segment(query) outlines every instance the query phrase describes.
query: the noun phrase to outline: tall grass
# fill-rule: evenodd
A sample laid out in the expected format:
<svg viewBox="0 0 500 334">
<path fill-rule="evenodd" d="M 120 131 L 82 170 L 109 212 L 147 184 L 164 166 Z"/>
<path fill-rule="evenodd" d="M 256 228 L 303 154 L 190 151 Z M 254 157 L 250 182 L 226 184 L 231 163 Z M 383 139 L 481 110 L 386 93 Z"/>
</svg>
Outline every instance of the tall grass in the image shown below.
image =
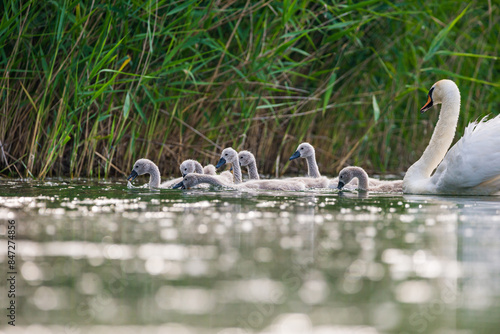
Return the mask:
<svg viewBox="0 0 500 334">
<path fill-rule="evenodd" d="M 146 157 L 158 163 L 163 174 L 177 173 L 178 164 L 186 158 L 195 158 L 205 163 L 215 163 L 222 148 L 230 146 L 255 152 L 261 172 L 280 174 L 305 170 L 301 162 L 287 163 L 300 141 L 308 141 L 317 147 L 318 160 L 323 173 L 333 174 L 346 164 L 356 164 L 376 172 L 401 172 L 417 159 L 426 146 L 437 117 L 436 110 L 419 116 L 418 109 L 426 100 L 426 91 L 440 78 L 453 78 L 461 89 L 463 102 L 459 134 L 469 120 L 491 113 L 498 113 L 500 100 L 498 55 L 500 10 L 497 2 L 473 1 L 467 5 L 455 1 L 425 2 L 413 0 L 403 1 L 271 1 L 210 1 L 192 0 L 91 2 L 62 0 L 49 2 L 4 0 L 0 29 L 1 112 L 0 127 L 0 175 L 41 177 L 62 175 L 103 177 L 126 174 L 136 159 Z"/>
</svg>

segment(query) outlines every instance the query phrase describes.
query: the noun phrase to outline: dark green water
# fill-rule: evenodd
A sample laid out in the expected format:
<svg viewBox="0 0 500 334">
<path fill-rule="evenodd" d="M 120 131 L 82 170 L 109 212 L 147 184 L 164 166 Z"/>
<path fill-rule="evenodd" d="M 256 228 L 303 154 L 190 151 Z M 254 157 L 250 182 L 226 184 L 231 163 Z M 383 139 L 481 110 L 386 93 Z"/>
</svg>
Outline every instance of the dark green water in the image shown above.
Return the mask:
<svg viewBox="0 0 500 334">
<path fill-rule="evenodd" d="M 463 197 L 411 196 L 376 194 L 360 197 L 355 193 L 340 195 L 334 191 L 314 191 L 291 193 L 269 192 L 244 192 L 209 189 L 153 192 L 145 189 L 126 189 L 126 182 L 68 181 L 24 182 L 2 180 L 0 184 L 0 258 L 5 274 L 0 281 L 2 317 L 0 333 L 277 333 L 499 333 L 500 322 L 500 197 Z M 7 228 L 9 218 L 16 221 L 16 328 L 7 325 L 8 288 Z"/>
</svg>

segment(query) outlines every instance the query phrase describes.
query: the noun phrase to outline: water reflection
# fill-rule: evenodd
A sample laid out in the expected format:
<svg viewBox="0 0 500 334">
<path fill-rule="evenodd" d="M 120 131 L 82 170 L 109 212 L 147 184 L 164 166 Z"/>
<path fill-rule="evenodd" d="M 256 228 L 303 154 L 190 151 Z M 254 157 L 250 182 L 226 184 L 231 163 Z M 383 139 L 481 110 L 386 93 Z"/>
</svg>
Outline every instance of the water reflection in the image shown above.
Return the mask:
<svg viewBox="0 0 500 334">
<path fill-rule="evenodd" d="M 436 196 L 405 196 L 328 191 L 284 192 L 244 192 L 209 189 L 151 192 L 146 189 L 127 189 L 122 182 L 67 181 L 54 180 L 49 182 L 31 182 L 1 181 L 0 215 L 17 221 L 18 308 L 16 328 L 2 327 L 3 333 L 107 333 L 111 331 L 157 333 L 391 333 L 495 332 L 500 324 L 497 315 L 500 309 L 500 202 L 494 197 L 463 198 Z M 0 235 L 7 236 L 5 219 L 0 226 Z M 7 263 L 6 253 L 0 253 L 0 262 Z M 7 240 L 2 238 L 0 248 L 7 249 Z"/>
</svg>

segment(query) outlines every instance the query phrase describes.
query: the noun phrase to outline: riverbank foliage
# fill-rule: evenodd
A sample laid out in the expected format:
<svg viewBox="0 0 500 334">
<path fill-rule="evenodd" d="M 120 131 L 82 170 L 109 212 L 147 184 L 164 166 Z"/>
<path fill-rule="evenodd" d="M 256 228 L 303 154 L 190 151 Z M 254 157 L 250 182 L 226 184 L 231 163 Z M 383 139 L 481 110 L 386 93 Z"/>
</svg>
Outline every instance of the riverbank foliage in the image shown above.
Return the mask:
<svg viewBox="0 0 500 334">
<path fill-rule="evenodd" d="M 254 151 L 261 172 L 275 175 L 305 173 L 305 162 L 287 161 L 301 141 L 310 141 L 317 149 L 317 157 L 322 173 L 332 175 L 347 164 L 359 165 L 372 172 L 404 172 L 420 155 L 427 144 L 438 116 L 438 108 L 420 116 L 419 109 L 426 101 L 426 92 L 436 80 L 449 77 L 458 83 L 462 94 L 462 111 L 458 129 L 460 135 L 468 121 L 499 111 L 500 83 L 498 59 L 500 10 L 498 2 L 473 1 L 468 4 L 454 1 L 364 1 L 250 0 L 209 1 L 193 0 L 161 1 L 4 1 L 0 30 L 1 111 L 0 128 L 0 175 L 17 177 L 78 176 L 106 177 L 127 174 L 136 159 L 146 157 L 156 162 L 164 175 L 178 174 L 178 164 L 188 157 L 215 164 L 223 147 Z"/>
</svg>

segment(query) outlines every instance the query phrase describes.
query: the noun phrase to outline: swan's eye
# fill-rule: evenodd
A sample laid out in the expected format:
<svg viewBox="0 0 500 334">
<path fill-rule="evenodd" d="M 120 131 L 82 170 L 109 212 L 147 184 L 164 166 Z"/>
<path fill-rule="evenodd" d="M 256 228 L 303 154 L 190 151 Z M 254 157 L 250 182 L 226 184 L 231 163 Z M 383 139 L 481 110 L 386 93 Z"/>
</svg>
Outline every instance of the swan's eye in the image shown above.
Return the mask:
<svg viewBox="0 0 500 334">
<path fill-rule="evenodd" d="M 343 177 L 343 175 L 342 175 L 338 178 L 342 179 Z"/>
<path fill-rule="evenodd" d="M 184 168 L 185 171 L 187 171 L 187 168 Z"/>
<path fill-rule="evenodd" d="M 137 165 L 136 164 L 135 169 L 138 169 L 140 167 Z"/>
<path fill-rule="evenodd" d="M 305 149 L 303 148 L 302 146 L 301 150 Z"/>
</svg>

